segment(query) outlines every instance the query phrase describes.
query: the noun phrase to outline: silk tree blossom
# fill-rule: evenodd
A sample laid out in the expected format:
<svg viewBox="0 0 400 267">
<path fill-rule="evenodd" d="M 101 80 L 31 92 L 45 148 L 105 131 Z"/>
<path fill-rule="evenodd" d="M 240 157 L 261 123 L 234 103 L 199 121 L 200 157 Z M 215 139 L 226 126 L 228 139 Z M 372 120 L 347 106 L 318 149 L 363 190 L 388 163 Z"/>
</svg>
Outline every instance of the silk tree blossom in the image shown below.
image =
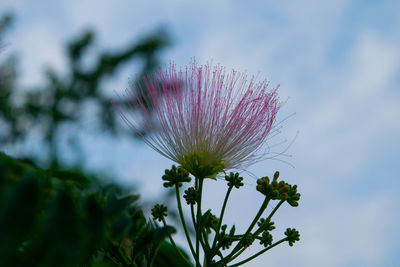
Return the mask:
<svg viewBox="0 0 400 267">
<path fill-rule="evenodd" d="M 197 177 L 204 177 L 214 178 L 220 171 L 247 167 L 265 157 L 267 152 L 263 148 L 271 132 L 275 129 L 276 116 L 280 106 L 277 95 L 277 88 L 268 91 L 268 81 L 258 81 L 253 77 L 247 80 L 247 74 L 232 70 L 228 72 L 221 66 L 198 66 L 196 62 L 192 62 L 185 70 L 178 70 L 173 63 L 165 71 L 161 70 L 152 76 L 148 75 L 143 78 L 144 82 L 137 81 L 137 90 L 127 90 L 130 101 L 123 109 L 117 108 L 122 118 L 129 127 L 140 133 L 148 129 L 154 130 L 153 134 L 143 135 L 144 141 L 157 152 L 177 163 Z M 141 112 L 137 112 L 134 106 L 139 106 Z"/>
</svg>

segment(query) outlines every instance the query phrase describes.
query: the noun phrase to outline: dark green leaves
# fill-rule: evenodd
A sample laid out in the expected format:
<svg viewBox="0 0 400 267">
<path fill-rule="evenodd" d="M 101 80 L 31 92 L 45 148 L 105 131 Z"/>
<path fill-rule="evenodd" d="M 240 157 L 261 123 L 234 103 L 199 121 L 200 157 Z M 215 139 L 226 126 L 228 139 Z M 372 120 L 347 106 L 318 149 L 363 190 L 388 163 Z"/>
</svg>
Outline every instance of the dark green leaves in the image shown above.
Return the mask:
<svg viewBox="0 0 400 267">
<path fill-rule="evenodd" d="M 122 189 L 115 185 L 104 186 L 79 172 L 55 170 L 45 170 L 39 169 L 26 162 L 17 160 L 0 153 L 0 266 L 133 266 L 147 266 L 150 261 L 154 261 L 154 266 L 187 266 L 176 252 L 165 253 L 171 249 L 170 244 L 163 241 L 168 235 L 174 233 L 175 229 L 171 227 L 157 227 L 147 222 L 142 211 L 137 205 L 138 196 L 124 193 Z M 158 255 L 163 258 L 158 259 Z"/>
</svg>

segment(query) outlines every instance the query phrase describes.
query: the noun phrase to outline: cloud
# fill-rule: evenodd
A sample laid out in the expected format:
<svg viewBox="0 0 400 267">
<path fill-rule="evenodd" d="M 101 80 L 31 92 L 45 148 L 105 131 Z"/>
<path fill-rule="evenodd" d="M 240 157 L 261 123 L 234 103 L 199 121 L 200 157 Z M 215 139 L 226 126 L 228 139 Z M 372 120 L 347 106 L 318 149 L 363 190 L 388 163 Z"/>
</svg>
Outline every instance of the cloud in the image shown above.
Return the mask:
<svg viewBox="0 0 400 267">
<path fill-rule="evenodd" d="M 295 219 L 301 234 L 301 241 L 292 248 L 288 246 L 284 246 L 277 252 L 271 251 L 270 255 L 265 256 L 264 263 L 266 259 L 273 266 L 291 265 L 296 266 L 326 266 L 326 267 L 355 265 L 360 266 L 376 266 L 385 258 L 385 252 L 392 246 L 387 242 L 387 238 L 390 233 L 387 228 L 394 226 L 392 222 L 395 219 L 391 215 L 394 208 L 394 195 L 381 193 L 374 195 L 367 199 L 351 197 L 342 198 L 333 205 L 328 205 L 320 209 L 308 212 L 307 216 Z M 261 260 L 256 263 L 251 266 L 263 266 Z"/>
</svg>

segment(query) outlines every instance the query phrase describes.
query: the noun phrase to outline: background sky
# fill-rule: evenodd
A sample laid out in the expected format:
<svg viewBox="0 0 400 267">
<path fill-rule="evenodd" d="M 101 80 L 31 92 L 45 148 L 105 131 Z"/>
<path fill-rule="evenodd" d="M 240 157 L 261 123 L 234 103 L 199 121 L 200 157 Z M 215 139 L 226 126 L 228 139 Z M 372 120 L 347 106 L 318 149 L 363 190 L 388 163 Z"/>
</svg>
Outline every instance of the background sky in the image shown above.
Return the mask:
<svg viewBox="0 0 400 267">
<path fill-rule="evenodd" d="M 280 114 L 281 120 L 294 113 L 289 119 L 284 121 L 281 135 L 271 140 L 272 144 L 288 140 L 276 150 L 285 148 L 298 135 L 288 151 L 290 158 L 281 158 L 294 166 L 278 161 L 267 160 L 252 166 L 251 171 L 258 176 L 272 175 L 278 169 L 283 179 L 298 184 L 302 197 L 299 208 L 283 207 L 274 221 L 279 226 L 275 233 L 275 240 L 282 238 L 285 227 L 294 227 L 300 231 L 301 241 L 292 248 L 285 244 L 251 262 L 248 266 L 382 266 L 400 266 L 399 202 L 400 144 L 400 1 L 211 1 L 99 1 L 41 1 L 3 0 L 0 11 L 12 9 L 18 17 L 13 29 L 7 37 L 8 51 L 20 54 L 21 87 L 40 83 L 45 65 L 51 65 L 62 71 L 66 66 L 63 44 L 90 26 L 98 32 L 97 50 L 122 47 L 146 33 L 164 26 L 172 35 L 175 44 L 163 54 L 164 63 L 172 60 L 182 67 L 194 56 L 201 64 L 210 61 L 270 80 L 272 87 L 280 84 L 279 96 L 285 102 Z M 81 139 L 85 144 L 88 169 L 100 169 L 113 174 L 125 183 L 138 185 L 144 199 L 155 198 L 163 190 L 160 175 L 172 164 L 144 144 L 127 138 L 116 141 L 101 133 L 96 135 L 82 133 Z M 240 230 L 249 224 L 262 202 L 262 196 L 255 191 L 255 177 L 245 176 L 246 188 L 233 193 L 226 219 L 227 224 L 236 223 Z M 207 181 L 205 205 L 219 211 L 226 185 L 223 181 Z M 117 79 L 110 81 L 106 90 L 123 91 L 128 85 L 128 78 L 133 78 L 131 69 L 122 71 Z M 252 248 L 249 253 L 253 254 L 259 248 Z"/>
</svg>

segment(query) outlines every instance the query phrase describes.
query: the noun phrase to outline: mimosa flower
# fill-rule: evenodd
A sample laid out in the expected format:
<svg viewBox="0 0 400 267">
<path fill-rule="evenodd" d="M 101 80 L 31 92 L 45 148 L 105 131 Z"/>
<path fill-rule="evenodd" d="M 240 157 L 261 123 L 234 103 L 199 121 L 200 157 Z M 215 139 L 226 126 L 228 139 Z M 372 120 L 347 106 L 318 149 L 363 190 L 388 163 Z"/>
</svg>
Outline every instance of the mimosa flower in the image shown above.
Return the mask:
<svg viewBox="0 0 400 267">
<path fill-rule="evenodd" d="M 266 153 L 262 148 L 275 125 L 276 116 L 280 106 L 277 95 L 277 88 L 268 91 L 268 81 L 257 81 L 254 77 L 247 81 L 247 74 L 233 71 L 227 72 L 224 67 L 211 65 L 199 66 L 193 61 L 184 71 L 178 71 L 173 63 L 164 71 L 160 70 L 156 75 L 144 77 L 144 82 L 137 82 L 137 90 L 128 91 L 131 103 L 122 110 L 117 107 L 123 120 L 138 133 L 144 132 L 148 129 L 154 130 L 154 134 L 143 135 L 144 141 L 152 148 L 164 156 L 179 164 L 193 175 L 203 178 L 207 177 L 212 178 L 217 174 L 225 170 L 242 168 L 247 167 L 265 157 Z M 133 108 L 139 106 L 140 112 Z"/>
</svg>

